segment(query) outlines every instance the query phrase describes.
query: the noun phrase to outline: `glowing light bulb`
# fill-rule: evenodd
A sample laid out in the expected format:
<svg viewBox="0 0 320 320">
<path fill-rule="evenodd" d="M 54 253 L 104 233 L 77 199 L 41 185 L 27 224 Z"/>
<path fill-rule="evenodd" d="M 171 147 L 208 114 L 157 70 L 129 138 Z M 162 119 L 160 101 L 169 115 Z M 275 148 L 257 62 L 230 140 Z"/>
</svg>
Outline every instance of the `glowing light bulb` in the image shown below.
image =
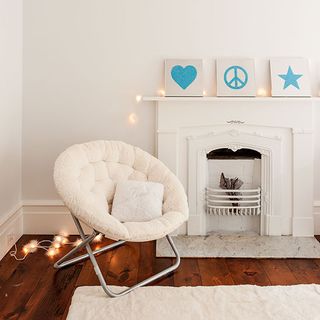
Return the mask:
<svg viewBox="0 0 320 320">
<path fill-rule="evenodd" d="M 57 242 L 62 242 L 63 238 L 63 236 L 58 235 L 54 237 L 54 241 Z"/>
<path fill-rule="evenodd" d="M 29 249 L 27 245 L 26 244 L 23 248 L 23 252 L 26 254 L 30 253 L 29 252 Z"/>
<path fill-rule="evenodd" d="M 164 97 L 165 95 L 165 90 L 163 89 L 159 89 L 158 92 L 159 96 L 160 96 Z"/>
<path fill-rule="evenodd" d="M 138 103 L 142 100 L 142 96 L 140 95 L 136 95 L 136 102 Z"/>
<path fill-rule="evenodd" d="M 257 95 L 261 97 L 266 97 L 267 96 L 267 92 L 266 89 L 262 88 L 259 88 L 257 92 Z"/>
<path fill-rule="evenodd" d="M 32 248 L 32 249 L 37 247 L 37 241 L 33 242 L 30 242 L 30 248 Z"/>
<path fill-rule="evenodd" d="M 29 252 L 33 253 L 33 252 L 37 251 L 38 247 L 38 241 L 36 240 L 31 240 L 28 245 L 28 248 Z"/>
<path fill-rule="evenodd" d="M 66 237 L 68 236 L 64 236 L 60 234 L 61 235 L 56 235 L 53 240 L 53 242 L 56 242 L 61 244 L 65 244 L 69 242 L 68 238 Z"/>
<path fill-rule="evenodd" d="M 101 242 L 103 238 L 103 236 L 101 233 L 99 234 L 95 237 L 93 241 L 96 242 Z"/>
<path fill-rule="evenodd" d="M 53 244 L 52 244 L 54 248 L 59 249 L 61 246 L 60 242 L 53 242 Z"/>
<path fill-rule="evenodd" d="M 47 252 L 47 254 L 49 257 L 53 257 L 56 253 L 56 249 L 52 247 L 50 247 Z"/>
<path fill-rule="evenodd" d="M 138 120 L 138 118 L 136 114 L 135 113 L 131 113 L 128 118 L 130 124 L 136 124 L 136 123 Z"/>
<path fill-rule="evenodd" d="M 207 96 L 207 94 L 206 90 L 203 90 L 203 96 Z"/>
</svg>

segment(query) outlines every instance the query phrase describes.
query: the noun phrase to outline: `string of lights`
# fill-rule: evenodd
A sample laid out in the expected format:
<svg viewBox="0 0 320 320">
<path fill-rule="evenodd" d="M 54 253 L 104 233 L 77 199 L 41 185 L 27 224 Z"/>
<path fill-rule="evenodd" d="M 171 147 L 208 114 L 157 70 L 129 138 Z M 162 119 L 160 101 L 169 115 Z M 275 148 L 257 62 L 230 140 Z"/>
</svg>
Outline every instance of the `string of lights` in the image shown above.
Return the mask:
<svg viewBox="0 0 320 320">
<path fill-rule="evenodd" d="M 74 241 L 69 241 L 68 237 L 64 235 L 59 234 L 54 236 L 52 240 L 47 239 L 39 241 L 35 239 L 30 241 L 22 247 L 22 251 L 23 255 L 19 256 L 18 251 L 16 243 L 13 250 L 9 253 L 11 257 L 15 258 L 15 260 L 20 261 L 25 260 L 28 255 L 35 252 L 39 249 L 46 251 L 46 255 L 50 257 L 54 256 L 58 253 L 60 248 L 65 245 L 71 245 L 75 247 L 82 243 L 82 239 L 78 238 Z M 93 241 L 96 242 L 101 242 L 103 238 L 103 234 L 98 234 Z"/>
</svg>

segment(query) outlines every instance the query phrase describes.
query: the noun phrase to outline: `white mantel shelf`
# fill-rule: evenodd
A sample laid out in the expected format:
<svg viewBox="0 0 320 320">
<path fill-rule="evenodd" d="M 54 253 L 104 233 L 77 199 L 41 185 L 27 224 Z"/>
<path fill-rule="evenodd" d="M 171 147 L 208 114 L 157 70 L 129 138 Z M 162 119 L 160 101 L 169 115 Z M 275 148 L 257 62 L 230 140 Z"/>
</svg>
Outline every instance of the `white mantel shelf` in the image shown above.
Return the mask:
<svg viewBox="0 0 320 320">
<path fill-rule="evenodd" d="M 320 102 L 320 97 L 217 97 L 213 96 L 199 97 L 174 97 L 148 96 L 143 97 L 143 101 L 167 102 L 195 102 L 193 101 L 200 102 L 200 101 L 207 102 L 246 102 L 279 102 L 283 101 L 290 102 L 290 101 L 299 102 L 309 101 L 316 102 Z"/>
</svg>

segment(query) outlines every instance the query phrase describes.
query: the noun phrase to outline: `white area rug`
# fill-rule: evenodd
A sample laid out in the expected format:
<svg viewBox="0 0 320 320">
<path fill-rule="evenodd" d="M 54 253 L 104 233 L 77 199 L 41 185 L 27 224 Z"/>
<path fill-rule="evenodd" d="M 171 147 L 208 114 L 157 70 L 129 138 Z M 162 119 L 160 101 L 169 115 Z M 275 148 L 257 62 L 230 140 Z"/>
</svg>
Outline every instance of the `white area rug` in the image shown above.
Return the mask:
<svg viewBox="0 0 320 320">
<path fill-rule="evenodd" d="M 179 252 L 182 257 L 227 257 L 250 258 L 320 258 L 320 243 L 313 237 L 270 236 L 260 236 L 254 233 L 222 234 L 217 233 L 206 236 L 177 236 L 172 238 L 177 247 Z M 174 257 L 172 251 L 168 244 L 166 239 L 161 239 L 157 241 L 156 252 L 157 257 Z"/>
<path fill-rule="evenodd" d="M 67 320 L 99 320 L 103 319 L 114 320 L 197 320 L 268 320 L 320 320 L 320 285 L 274 286 L 262 287 L 247 285 L 245 286 L 190 287 L 148 287 L 140 288 L 122 298 L 108 298 L 100 287 L 81 287 L 77 288 L 72 299 Z M 116 286 L 112 288 L 119 290 Z"/>
</svg>

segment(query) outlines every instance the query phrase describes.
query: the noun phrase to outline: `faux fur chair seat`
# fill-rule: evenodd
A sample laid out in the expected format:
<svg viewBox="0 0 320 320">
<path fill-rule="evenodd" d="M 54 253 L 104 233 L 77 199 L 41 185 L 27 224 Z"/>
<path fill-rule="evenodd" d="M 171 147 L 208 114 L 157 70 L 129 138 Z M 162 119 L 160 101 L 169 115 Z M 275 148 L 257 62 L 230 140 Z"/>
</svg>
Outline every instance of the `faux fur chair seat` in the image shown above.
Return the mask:
<svg viewBox="0 0 320 320">
<path fill-rule="evenodd" d="M 188 208 L 187 199 L 182 185 L 173 173 L 160 161 L 146 152 L 138 148 L 119 141 L 95 141 L 86 143 L 74 145 L 65 150 L 56 160 L 54 172 L 54 179 L 57 190 L 66 205 L 75 217 L 94 229 L 102 233 L 107 237 L 115 240 L 138 241 L 148 241 L 161 238 L 175 230 L 188 219 Z M 161 217 L 147 222 L 128 222 L 122 223 L 111 215 L 112 202 L 117 182 L 125 180 L 153 181 L 164 184 L 164 197 Z"/>
</svg>

